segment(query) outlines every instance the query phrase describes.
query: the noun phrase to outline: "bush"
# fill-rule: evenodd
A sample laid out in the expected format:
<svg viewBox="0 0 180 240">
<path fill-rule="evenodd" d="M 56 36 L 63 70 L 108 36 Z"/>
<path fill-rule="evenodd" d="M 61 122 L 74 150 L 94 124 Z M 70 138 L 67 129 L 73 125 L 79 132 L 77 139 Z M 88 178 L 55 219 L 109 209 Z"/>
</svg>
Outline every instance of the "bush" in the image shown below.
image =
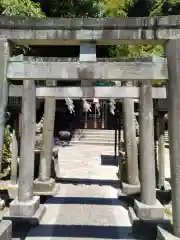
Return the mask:
<svg viewBox="0 0 180 240">
<path fill-rule="evenodd" d="M 10 169 L 11 161 L 11 139 L 10 126 L 6 125 L 5 127 L 4 134 L 4 140 L 3 149 L 2 166 L 2 173 L 0 173 L 0 179 L 3 179 L 9 177 L 10 171 L 11 167 Z"/>
</svg>

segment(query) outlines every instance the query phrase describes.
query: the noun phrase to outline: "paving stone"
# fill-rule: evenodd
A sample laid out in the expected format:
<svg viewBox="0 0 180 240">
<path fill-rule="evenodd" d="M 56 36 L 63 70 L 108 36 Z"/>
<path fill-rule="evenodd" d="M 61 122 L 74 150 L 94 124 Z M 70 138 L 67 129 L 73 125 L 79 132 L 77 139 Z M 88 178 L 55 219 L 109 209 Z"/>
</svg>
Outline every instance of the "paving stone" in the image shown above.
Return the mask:
<svg viewBox="0 0 180 240">
<path fill-rule="evenodd" d="M 133 239 L 130 234 L 131 232 L 131 224 L 128 216 L 127 205 L 121 202 L 117 199 L 117 187 L 118 180 L 116 175 L 117 171 L 117 167 L 112 163 L 112 165 L 101 165 L 101 155 L 108 155 L 113 156 L 113 147 L 105 146 L 85 146 L 78 145 L 60 148 L 59 153 L 58 165 L 59 175 L 63 181 L 60 185 L 60 190 L 56 196 L 48 198 L 46 202 L 46 212 L 39 226 L 31 230 L 25 240 L 32 240 L 36 239 L 41 240 L 74 239 L 78 240 L 87 239 L 120 239 Z"/>
</svg>

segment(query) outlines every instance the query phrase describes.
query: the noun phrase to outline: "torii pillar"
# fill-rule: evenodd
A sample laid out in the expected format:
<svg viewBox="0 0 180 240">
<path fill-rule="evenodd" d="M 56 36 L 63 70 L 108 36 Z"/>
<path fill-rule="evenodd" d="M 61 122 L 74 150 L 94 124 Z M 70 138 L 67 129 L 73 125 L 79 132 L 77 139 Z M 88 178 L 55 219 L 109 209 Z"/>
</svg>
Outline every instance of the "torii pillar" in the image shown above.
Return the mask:
<svg viewBox="0 0 180 240">
<path fill-rule="evenodd" d="M 125 148 L 126 164 L 127 182 L 122 182 L 122 192 L 128 195 L 135 194 L 139 193 L 140 191 L 139 175 L 138 160 L 138 152 L 136 136 L 135 123 L 134 116 L 135 118 L 134 109 L 134 99 L 128 98 L 123 100 L 124 126 L 124 136 Z M 126 86 L 130 85 L 131 87 L 132 85 L 131 81 L 130 83 L 126 83 Z"/>
<path fill-rule="evenodd" d="M 42 137 L 42 149 L 40 157 L 39 175 L 37 179 L 35 179 L 34 184 L 34 191 L 36 195 L 54 195 L 58 192 L 59 186 L 55 183 L 55 179 L 51 177 L 52 160 L 53 148 L 54 125 L 55 118 L 56 104 L 56 99 L 53 97 L 47 97 L 45 98 L 44 117 L 43 132 Z M 51 87 L 55 85 L 56 85 L 56 81 L 52 80 L 47 80 L 46 85 L 47 87 Z"/>
<path fill-rule="evenodd" d="M 0 171 L 2 170 L 3 150 L 4 137 L 5 117 L 5 112 L 8 101 L 8 90 L 9 92 L 8 82 L 6 76 L 7 69 L 9 57 L 10 57 L 10 48 L 9 44 L 7 40 L 3 38 L 1 38 L 0 41 L 0 53 L 1 51 L 0 58 L 0 80 L 1 78 L 0 85 L 0 132 Z M 0 239 L 9 240 L 11 240 L 12 229 L 12 225 L 11 221 L 7 220 L 2 220 L 0 223 Z"/>
<path fill-rule="evenodd" d="M 158 240 L 164 239 L 171 240 L 175 240 L 180 239 L 180 40 L 173 39 L 169 40 L 165 43 L 165 54 L 167 58 L 168 76 L 168 123 L 169 137 L 170 157 L 171 179 L 171 192 L 172 198 L 173 230 L 173 235 L 169 234 L 164 230 L 158 227 Z"/>
<path fill-rule="evenodd" d="M 34 166 L 35 135 L 36 113 L 36 91 L 35 84 L 34 80 L 24 80 L 23 83 L 22 108 L 22 130 L 21 139 L 20 154 L 19 171 L 18 192 L 18 196 L 10 203 L 9 210 L 3 218 L 8 219 L 15 221 L 27 221 L 33 224 L 38 224 L 40 220 L 43 215 L 45 208 L 43 205 L 40 205 L 40 197 L 33 195 Z"/>
<path fill-rule="evenodd" d="M 146 228 L 146 232 L 152 232 L 153 235 L 156 231 L 156 226 L 159 224 L 163 224 L 169 222 L 164 219 L 164 208 L 162 204 L 156 199 L 156 186 L 155 167 L 154 144 L 154 131 L 153 108 L 152 89 L 152 85 L 150 81 L 145 80 L 140 83 L 140 137 L 139 141 L 140 147 L 139 145 L 140 153 L 140 180 L 141 188 L 140 201 L 136 200 L 134 202 L 134 209 L 129 208 L 129 214 L 131 222 L 133 227 L 133 231 L 141 231 Z M 150 229 L 147 228 L 150 227 Z"/>
</svg>

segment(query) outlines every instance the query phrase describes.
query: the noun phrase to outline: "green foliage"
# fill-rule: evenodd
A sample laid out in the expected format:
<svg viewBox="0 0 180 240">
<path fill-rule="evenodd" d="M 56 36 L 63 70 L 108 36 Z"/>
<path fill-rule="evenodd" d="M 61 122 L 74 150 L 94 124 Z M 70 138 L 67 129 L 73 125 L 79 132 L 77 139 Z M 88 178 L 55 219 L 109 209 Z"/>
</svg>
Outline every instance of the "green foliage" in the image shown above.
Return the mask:
<svg viewBox="0 0 180 240">
<path fill-rule="evenodd" d="M 162 14 L 162 12 L 164 4 L 164 0 L 155 0 L 155 2 L 151 10 L 150 16 L 157 16 Z"/>
<path fill-rule="evenodd" d="M 56 0 L 46 1 L 48 0 L 42 0 L 38 2 L 40 2 L 42 10 L 46 13 L 46 16 L 51 17 L 68 17 L 72 18 L 73 17 L 99 17 L 99 2 L 100 0 Z"/>
<path fill-rule="evenodd" d="M 4 137 L 4 141 L 3 154 L 3 158 L 4 160 L 9 159 L 11 155 L 10 152 L 10 147 L 11 139 L 10 128 L 7 124 L 7 126 L 5 126 Z"/>
<path fill-rule="evenodd" d="M 27 17 L 25 18 L 31 17 L 44 18 L 45 16 L 45 15 L 42 11 L 39 3 L 35 3 L 30 0 L 0 0 L 0 10 L 2 15 L 12 16 L 16 16 Z M 29 48 L 28 46 L 18 46 L 12 43 L 11 45 L 12 47 L 12 54 L 16 55 L 25 54 Z"/>
<path fill-rule="evenodd" d="M 150 16 L 156 16 L 169 14 L 167 15 L 172 14 L 177 14 L 179 13 L 180 15 L 180 8 L 178 8 L 178 5 L 180 5 L 180 0 L 168 0 L 168 1 L 166 4 L 164 0 L 155 0 L 154 4 L 151 10 Z M 173 9 L 175 9 L 175 13 L 174 11 Z"/>
<path fill-rule="evenodd" d="M 97 83 L 94 85 L 99 86 L 104 86 L 102 87 L 108 86 L 106 87 L 110 86 L 114 86 L 115 84 L 115 83 L 109 80 L 110 81 L 99 80 L 95 82 Z"/>
<path fill-rule="evenodd" d="M 154 55 L 163 56 L 163 46 L 159 45 L 154 45 L 156 46 L 150 45 L 120 45 L 116 46 L 110 47 L 110 54 L 111 56 L 122 57 L 133 57 L 152 56 Z"/>
<path fill-rule="evenodd" d="M 102 9 L 103 7 L 103 12 L 105 16 L 112 17 L 127 17 L 127 13 L 129 8 L 134 4 L 134 0 L 104 0 L 102 4 L 101 5 Z"/>
<path fill-rule="evenodd" d="M 2 173 L 0 175 L 0 179 L 7 177 L 10 173 L 11 157 L 11 148 L 10 150 L 11 139 L 10 128 L 9 126 L 5 126 L 4 135 L 4 142 L 3 149 L 2 166 Z"/>
<path fill-rule="evenodd" d="M 121 45 L 113 46 L 109 47 L 109 51 L 111 56 L 114 57 L 134 57 L 136 58 L 144 56 L 144 57 L 156 55 L 158 56 L 162 56 L 164 55 L 163 46 L 161 45 L 151 45 L 147 44 L 149 45 Z M 103 9 L 104 14 L 109 17 L 128 17 L 128 12 L 129 8 L 134 6 L 135 1 L 133 0 L 102 0 L 104 4 L 100 4 Z M 158 15 L 162 13 L 163 2 L 165 2 L 162 0 L 156 0 L 154 5 L 152 9 L 152 15 Z M 161 82 L 157 80 L 156 80 L 152 82 L 157 86 L 166 84 Z M 172 2 L 179 1 L 180 3 L 180 0 L 171 0 Z"/>
<path fill-rule="evenodd" d="M 31 17 L 38 17 L 42 18 L 46 16 L 45 15 L 41 10 L 39 3 L 35 3 L 30 0 L 1 0 L 0 3 L 0 7 L 2 14 L 3 15 L 14 16 Z"/>
</svg>

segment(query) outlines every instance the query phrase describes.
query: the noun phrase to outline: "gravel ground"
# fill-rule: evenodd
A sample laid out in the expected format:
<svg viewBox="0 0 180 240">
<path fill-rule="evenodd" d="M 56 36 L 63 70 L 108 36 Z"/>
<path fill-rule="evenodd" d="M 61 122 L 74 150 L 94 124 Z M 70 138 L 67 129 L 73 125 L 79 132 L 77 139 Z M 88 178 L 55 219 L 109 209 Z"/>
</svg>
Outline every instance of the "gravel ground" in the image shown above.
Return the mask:
<svg viewBox="0 0 180 240">
<path fill-rule="evenodd" d="M 48 198 L 46 204 L 47 210 L 39 226 L 31 230 L 25 240 L 40 239 L 52 240 L 63 239 L 75 240 L 84 239 L 133 239 L 130 235 L 131 231 L 131 225 L 128 217 L 127 206 L 123 203 L 117 200 L 117 190 L 118 182 L 116 174 L 117 172 L 113 156 L 113 147 L 105 146 L 89 146 L 80 145 L 60 148 L 59 155 L 59 160 L 56 167 L 59 172 L 59 177 L 63 178 L 64 182 L 60 184 L 60 190 L 56 196 Z"/>
<path fill-rule="evenodd" d="M 113 146 L 103 146 L 77 145 L 76 146 L 60 147 L 58 161 L 56 165 L 57 174 L 61 181 L 59 193 L 54 197 L 48 198 L 47 202 L 45 203 L 47 210 L 39 226 L 30 230 L 28 226 L 20 227 L 17 226 L 13 232 L 13 236 L 12 240 L 36 240 L 52 240 L 67 239 L 72 240 L 89 239 L 129 239 L 133 239 L 131 236 L 131 225 L 128 216 L 127 207 L 124 203 L 117 200 L 117 188 L 119 187 L 119 183 L 117 179 L 117 167 L 113 158 L 114 150 Z M 170 178 L 169 149 L 166 149 L 165 156 L 165 162 L 166 168 L 165 172 L 166 178 Z"/>
</svg>

